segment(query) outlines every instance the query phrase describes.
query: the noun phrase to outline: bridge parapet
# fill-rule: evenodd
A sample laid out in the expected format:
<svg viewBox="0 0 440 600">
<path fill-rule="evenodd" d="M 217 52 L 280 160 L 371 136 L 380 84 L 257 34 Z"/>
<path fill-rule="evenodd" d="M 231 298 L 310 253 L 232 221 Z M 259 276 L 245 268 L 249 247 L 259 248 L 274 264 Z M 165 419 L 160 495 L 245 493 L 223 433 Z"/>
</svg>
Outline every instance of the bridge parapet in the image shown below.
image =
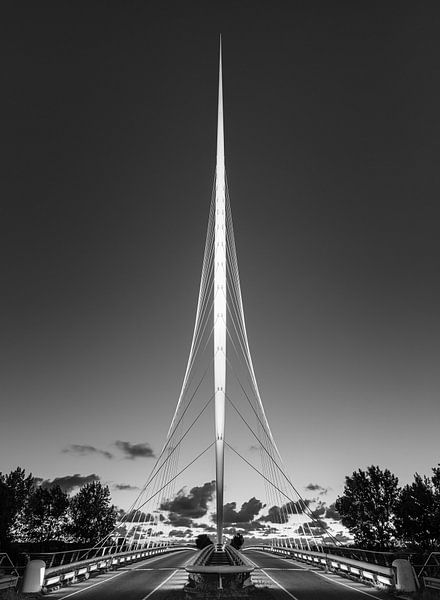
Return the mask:
<svg viewBox="0 0 440 600">
<path fill-rule="evenodd" d="M 424 586 L 431 589 L 440 590 L 440 552 L 431 552 L 425 562 L 416 569 L 418 576 L 423 582 Z"/>
<path fill-rule="evenodd" d="M 393 590 L 396 586 L 395 573 L 392 565 L 388 566 L 356 559 L 331 553 L 273 546 L 248 546 L 247 549 L 251 549 L 262 550 L 300 561 L 324 570 L 338 573 L 338 574 L 349 578 L 358 579 L 372 585 Z"/>
<path fill-rule="evenodd" d="M 87 579 L 91 576 L 135 562 L 153 557 L 154 556 L 189 549 L 195 550 L 195 548 L 180 546 L 162 546 L 119 552 L 114 552 L 114 547 L 107 547 L 107 554 L 99 553 L 91 557 L 86 557 L 89 553 L 94 554 L 94 549 L 82 549 L 82 555 L 76 552 L 68 553 L 54 553 L 43 555 L 38 555 L 38 560 L 44 560 L 43 556 L 46 557 L 46 567 L 43 574 L 41 587 L 32 591 L 49 591 L 62 586 L 71 584 L 81 579 Z M 59 557 L 53 558 L 52 554 L 64 554 L 64 560 Z M 33 560 L 37 555 L 32 555 Z"/>
<path fill-rule="evenodd" d="M 18 573 L 12 562 L 9 557 L 9 555 L 5 553 L 0 553 L 0 590 L 9 589 L 7 588 L 16 587 L 19 577 Z"/>
</svg>

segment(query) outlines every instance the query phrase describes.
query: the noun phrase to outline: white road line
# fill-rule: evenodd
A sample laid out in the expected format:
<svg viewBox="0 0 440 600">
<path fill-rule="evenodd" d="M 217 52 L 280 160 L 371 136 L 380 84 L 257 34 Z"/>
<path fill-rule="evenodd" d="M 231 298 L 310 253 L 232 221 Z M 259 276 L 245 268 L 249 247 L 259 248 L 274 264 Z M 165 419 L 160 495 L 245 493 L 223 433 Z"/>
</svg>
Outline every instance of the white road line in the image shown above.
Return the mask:
<svg viewBox="0 0 440 600">
<path fill-rule="evenodd" d="M 59 600 L 63 600 L 70 597 L 88 590 L 92 588 L 110 581 L 116 577 L 125 573 L 130 572 L 134 570 L 143 570 L 142 567 L 137 567 L 134 564 L 130 569 L 130 567 L 123 569 L 118 570 L 118 573 L 101 581 L 95 583 L 89 586 L 82 588 L 64 596 L 60 597 Z M 141 564 L 150 563 L 164 558 L 170 554 L 162 554 L 164 555 L 159 555 L 153 558 L 149 558 L 144 560 Z M 174 553 L 176 554 L 185 550 L 179 550 Z"/>
<path fill-rule="evenodd" d="M 325 575 L 324 574 L 317 571 L 310 571 L 332 582 L 348 588 L 354 591 L 358 592 L 376 600 L 381 600 L 379 596 L 376 596 L 364 591 L 334 579 Z"/>
<path fill-rule="evenodd" d="M 267 567 L 264 569 L 271 571 L 304 571 L 309 569 L 304 569 L 300 567 L 293 568 L 279 567 Z"/>
<path fill-rule="evenodd" d="M 126 571 L 134 571 L 132 570 L 141 571 L 170 571 L 176 569 L 176 567 L 168 567 L 148 568 L 139 567 L 137 568 L 122 568 L 117 570 Z M 184 567 L 178 567 L 179 571 L 180 570 L 184 569 Z"/>
<path fill-rule="evenodd" d="M 172 573 L 161 583 L 153 590 L 146 596 L 143 598 L 142 599 L 142 600 L 146 600 L 149 598 L 166 583 L 178 572 L 178 569 Z"/>
<path fill-rule="evenodd" d="M 298 600 L 298 598 L 291 593 L 286 589 L 278 582 L 274 579 L 267 573 L 266 574 L 265 570 L 261 569 L 262 574 L 263 573 L 274 583 L 289 596 L 294 600 Z"/>
<path fill-rule="evenodd" d="M 359 593 L 367 596 L 376 600 L 381 600 L 379 596 L 376 596 L 365 591 L 361 590 L 337 580 L 327 576 L 317 570 L 312 569 L 308 568 L 303 569 L 326 579 L 334 583 L 348 588 Z M 260 570 L 284 591 L 295 600 L 298 600 L 287 590 L 281 586 L 278 582 L 271 578 L 269 574 L 262 569 Z M 258 564 L 257 566 L 250 558 L 249 560 L 258 568 Z M 288 559 L 280 559 L 289 562 Z M 255 551 L 258 552 L 263 553 L 265 552 L 259 551 Z"/>
<path fill-rule="evenodd" d="M 88 590 L 92 588 L 107 582 L 115 578 L 124 573 L 124 571 L 121 571 L 111 577 L 104 580 L 98 582 L 87 587 L 73 592 L 67 595 L 62 597 L 63 598 L 59 600 L 65 600 L 63 599 L 68 598 Z"/>
<path fill-rule="evenodd" d="M 279 583 L 274 579 L 263 569 L 255 563 L 252 559 L 248 558 L 248 559 L 256 568 L 260 569 L 260 571 L 281 589 L 290 597 L 294 600 L 300 600 L 287 590 Z"/>
</svg>

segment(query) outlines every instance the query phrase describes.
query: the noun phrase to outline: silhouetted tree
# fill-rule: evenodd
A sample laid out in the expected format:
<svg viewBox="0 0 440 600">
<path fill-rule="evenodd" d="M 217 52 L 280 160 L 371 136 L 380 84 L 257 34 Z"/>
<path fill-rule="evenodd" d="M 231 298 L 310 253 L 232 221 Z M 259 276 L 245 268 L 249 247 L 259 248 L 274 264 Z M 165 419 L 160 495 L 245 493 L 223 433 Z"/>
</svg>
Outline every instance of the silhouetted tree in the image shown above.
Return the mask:
<svg viewBox="0 0 440 600">
<path fill-rule="evenodd" d="M 12 540 L 21 538 L 25 526 L 24 517 L 24 512 L 30 496 L 34 489 L 34 479 L 32 474 L 26 476 L 25 470 L 18 467 L 6 475 L 0 472 L 0 545 L 2 548 Z"/>
<path fill-rule="evenodd" d="M 69 513 L 71 522 L 69 523 L 68 530 L 75 540 L 92 545 L 104 538 L 114 530 L 117 516 L 117 508 L 110 504 L 110 492 L 108 486 L 103 486 L 99 481 L 94 481 L 83 486 L 75 496 L 70 501 Z"/>
<path fill-rule="evenodd" d="M 433 468 L 433 478 L 423 477 L 416 473 L 412 484 L 405 486 L 401 491 L 396 507 L 396 530 L 399 538 L 404 545 L 419 552 L 430 552 L 440 549 L 440 468 Z"/>
<path fill-rule="evenodd" d="M 202 534 L 198 535 L 195 541 L 195 544 L 197 548 L 201 550 L 202 549 L 208 546 L 213 544 L 212 540 L 210 538 L 207 534 Z"/>
<path fill-rule="evenodd" d="M 354 536 L 354 543 L 366 549 L 387 550 L 394 546 L 395 538 L 394 513 L 399 495 L 398 479 L 387 468 L 383 471 L 377 466 L 371 466 L 365 471 L 359 470 L 346 478 L 344 491 L 343 495 L 337 498 L 335 506 L 342 518 L 342 522 Z"/>
<path fill-rule="evenodd" d="M 240 533 L 236 533 L 238 534 L 235 534 L 231 541 L 230 545 L 235 548 L 235 549 L 240 550 L 244 543 L 244 538 L 242 534 Z"/>
<path fill-rule="evenodd" d="M 40 487 L 36 488 L 30 496 L 24 511 L 25 529 L 27 541 L 42 542 L 52 540 L 59 540 L 63 538 L 66 532 L 66 528 L 68 516 L 69 499 L 66 493 L 62 491 L 58 485 L 48 489 L 44 489 Z"/>
<path fill-rule="evenodd" d="M 0 479 L 0 550 L 4 550 L 8 543 L 10 538 L 10 527 L 14 516 L 13 499 L 12 494 L 10 489 L 2 479 Z"/>
</svg>

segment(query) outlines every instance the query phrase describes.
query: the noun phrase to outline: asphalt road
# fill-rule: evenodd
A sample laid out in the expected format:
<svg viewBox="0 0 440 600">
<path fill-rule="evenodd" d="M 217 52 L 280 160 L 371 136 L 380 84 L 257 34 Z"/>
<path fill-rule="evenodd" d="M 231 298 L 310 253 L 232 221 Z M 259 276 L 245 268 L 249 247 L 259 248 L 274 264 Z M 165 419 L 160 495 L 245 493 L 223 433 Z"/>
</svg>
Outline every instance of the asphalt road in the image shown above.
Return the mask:
<svg viewBox="0 0 440 600">
<path fill-rule="evenodd" d="M 152 600 L 179 600 L 183 599 L 182 588 L 188 578 L 183 568 L 185 564 L 194 554 L 190 549 L 171 554 L 159 556 L 113 571 L 101 574 L 96 577 L 57 591 L 50 593 L 49 600 L 64 600 L 70 598 L 77 600 Z M 246 556 L 254 562 L 256 568 L 252 576 L 253 581 L 259 589 L 255 597 L 259 600 L 324 600 L 375 600 L 391 598 L 389 594 L 330 573 L 326 573 L 314 567 L 255 550 L 245 551 Z"/>
<path fill-rule="evenodd" d="M 330 573 L 326 573 L 320 569 L 288 559 L 281 558 L 267 553 L 251 550 L 244 553 L 257 567 L 253 575 L 253 579 L 257 586 L 265 587 L 269 595 L 278 600 L 336 600 L 362 600 L 391 598 L 390 594 Z"/>
<path fill-rule="evenodd" d="M 49 594 L 48 600 L 62 600 L 66 599 L 79 600 L 146 600 L 150 598 L 154 600 L 176 596 L 180 596 L 177 591 L 182 589 L 187 579 L 187 575 L 183 568 L 186 562 L 194 555 L 194 551 L 186 550 L 155 557 L 116 570 L 101 574 L 93 578 Z"/>
</svg>

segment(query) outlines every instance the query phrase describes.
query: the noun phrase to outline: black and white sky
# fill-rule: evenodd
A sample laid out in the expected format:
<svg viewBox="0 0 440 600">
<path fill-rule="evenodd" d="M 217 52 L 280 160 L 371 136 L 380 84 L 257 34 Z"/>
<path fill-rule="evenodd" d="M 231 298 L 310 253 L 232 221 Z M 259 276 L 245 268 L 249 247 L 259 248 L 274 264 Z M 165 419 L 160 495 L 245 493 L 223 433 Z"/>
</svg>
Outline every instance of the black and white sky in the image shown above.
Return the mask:
<svg viewBox="0 0 440 600">
<path fill-rule="evenodd" d="M 146 478 L 163 443 L 176 402 L 190 344 L 215 163 L 218 37 L 223 39 L 226 162 L 250 344 L 267 415 L 293 481 L 307 495 L 310 484 L 328 490 L 332 499 L 342 490 L 345 475 L 374 463 L 390 469 L 406 484 L 414 472 L 427 473 L 440 461 L 438 437 L 440 373 L 439 189 L 440 137 L 440 6 L 432 2 L 254 2 L 58 1 L 6 3 L 2 8 L 2 156 L 0 240 L 0 395 L 0 470 L 5 472 L 19 465 L 44 480 L 97 476 L 112 486 L 114 501 L 125 508 Z M 225 500 L 239 502 L 260 496 L 260 482 L 243 487 L 229 467 Z M 211 481 L 213 473 L 204 462 L 189 487 Z"/>
</svg>

